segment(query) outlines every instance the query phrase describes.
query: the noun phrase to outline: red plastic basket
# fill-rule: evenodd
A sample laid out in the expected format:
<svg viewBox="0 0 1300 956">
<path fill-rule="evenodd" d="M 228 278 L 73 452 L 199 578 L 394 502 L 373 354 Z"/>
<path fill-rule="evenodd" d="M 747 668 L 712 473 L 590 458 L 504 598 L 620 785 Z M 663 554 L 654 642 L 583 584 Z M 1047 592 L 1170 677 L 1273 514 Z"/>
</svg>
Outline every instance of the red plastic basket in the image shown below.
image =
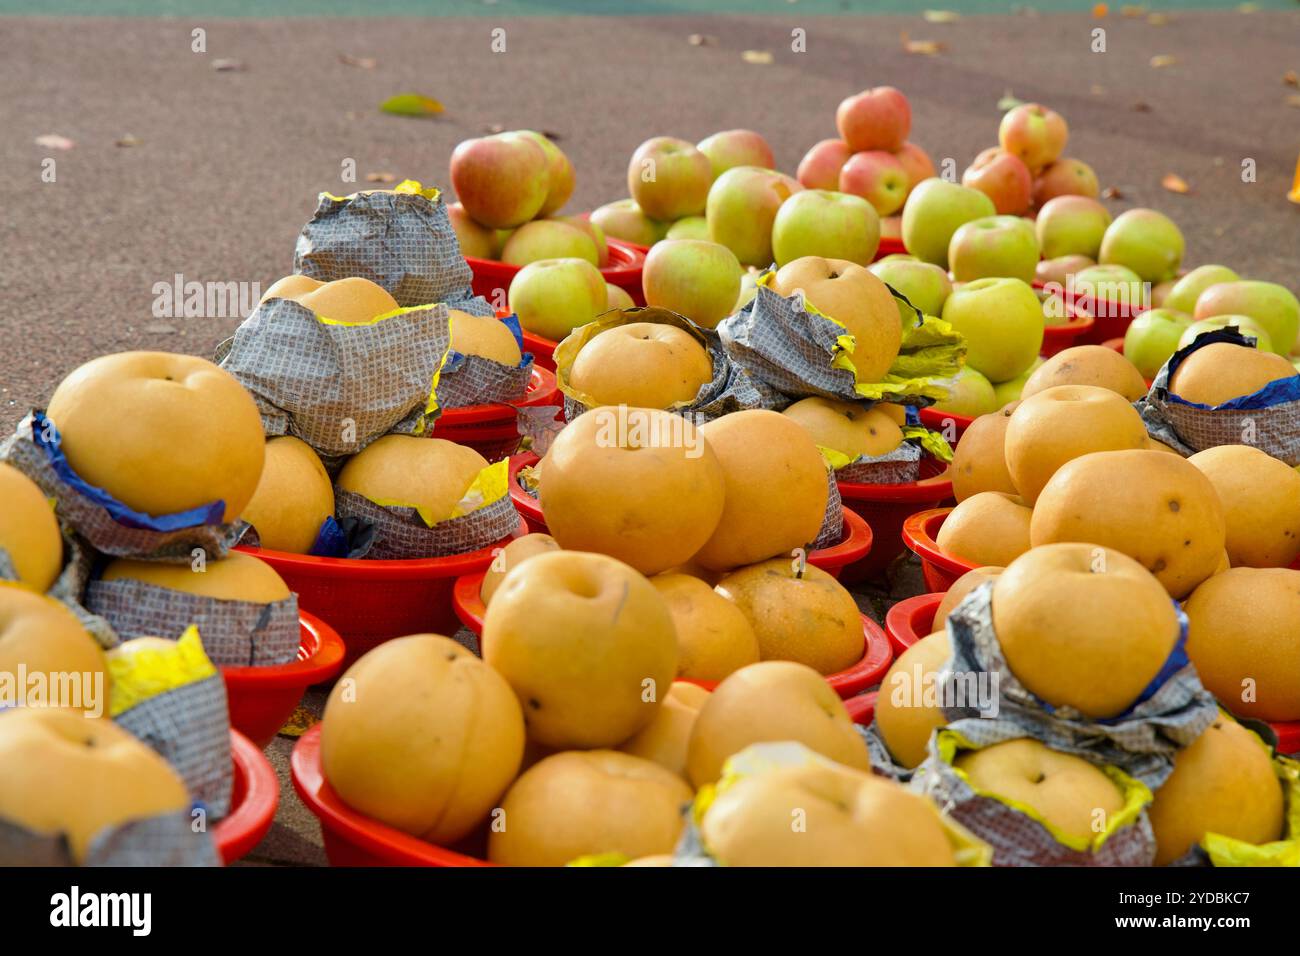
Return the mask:
<svg viewBox="0 0 1300 956">
<path fill-rule="evenodd" d="M 637 305 L 644 305 L 642 282 L 645 253 L 631 244 L 612 238 L 607 240 L 609 254 L 607 264 L 600 271 L 606 282 L 624 288 Z M 465 257 L 473 273 L 472 291 L 492 302 L 505 301 L 511 281 L 522 267 L 498 261 Z"/>
<path fill-rule="evenodd" d="M 904 523 L 903 538 L 908 548 L 921 557 L 923 576 L 928 587 L 935 592 L 947 591 L 958 578 L 977 567 L 975 563 L 947 554 L 940 549 L 935 539 L 945 518 L 954 509 L 945 507 L 923 511 L 909 517 Z"/>
<path fill-rule="evenodd" d="M 896 237 L 882 236 L 875 254 L 873 261 L 877 261 L 889 255 L 898 254 L 905 254 L 907 250 L 901 238 Z"/>
<path fill-rule="evenodd" d="M 536 366 L 545 369 L 553 374 L 555 370 L 554 350 L 559 343 L 523 330 L 522 335 L 524 343 L 524 351 L 531 352 L 534 356 Z"/>
<path fill-rule="evenodd" d="M 946 475 L 946 465 L 932 458 L 923 458 L 920 467 L 922 476 L 920 481 L 900 484 L 869 484 L 840 481 L 838 485 L 843 504 L 866 521 L 873 531 L 873 545 L 869 556 L 844 570 L 842 577 L 846 582 L 854 582 L 880 573 L 905 550 L 901 533 L 905 519 L 915 511 L 936 506 L 952 497 L 952 482 Z"/>
<path fill-rule="evenodd" d="M 449 440 L 475 449 L 492 463 L 510 455 L 518 446 L 520 437 L 517 420 L 517 408 L 562 406 L 562 397 L 556 383 L 554 372 L 535 362 L 526 393 L 522 399 L 508 403 L 490 403 L 445 409 L 435 422 L 433 437 Z"/>
<path fill-rule="evenodd" d="M 290 663 L 272 666 L 221 667 L 227 690 L 231 727 L 248 737 L 260 750 L 267 746 L 294 711 L 308 686 L 328 681 L 335 677 L 341 668 L 345 653 L 344 643 L 335 630 L 312 614 L 300 613 L 300 644 L 297 659 Z"/>
<path fill-rule="evenodd" d="M 974 422 L 974 417 L 939 410 L 930 405 L 919 410 L 920 422 L 932 430 L 940 432 L 945 438 L 951 433 L 954 437 L 948 440 L 954 447 L 966 430 Z"/>
<path fill-rule="evenodd" d="M 1278 739 L 1278 752 L 1282 754 L 1300 756 L 1300 721 L 1291 721 L 1289 722 L 1270 722 L 1269 726 L 1273 729 Z"/>
<path fill-rule="evenodd" d="M 399 560 L 373 560 L 317 557 L 260 549 L 239 547 L 269 563 L 299 596 L 299 607 L 331 623 L 346 641 L 344 668 L 378 644 L 394 637 L 422 633 L 454 634 L 458 622 L 450 600 L 456 577 L 488 568 L 495 549 L 528 532 L 522 517 L 512 535 L 481 549 L 459 555 L 436 558 Z"/>
<path fill-rule="evenodd" d="M 885 627 L 889 639 L 896 655 L 900 655 L 919 640 L 933 632 L 934 619 L 939 605 L 943 597 L 943 593 L 927 593 L 900 601 L 892 606 L 886 614 Z"/>
<path fill-rule="evenodd" d="M 547 528 L 539 500 L 531 495 L 520 486 L 517 479 L 518 473 L 523 467 L 536 465 L 540 458 L 535 453 L 523 452 L 511 457 L 509 467 L 509 492 L 516 509 L 527 524 L 528 533 L 547 533 Z"/>
<path fill-rule="evenodd" d="M 1083 339 L 1090 334 L 1095 324 L 1093 317 L 1073 310 L 1066 304 L 1067 313 L 1070 317 L 1064 325 L 1045 325 L 1040 355 L 1046 358 L 1051 357 L 1064 350 L 1078 344 L 1084 344 Z"/>
<path fill-rule="evenodd" d="M 1106 340 L 1118 337 L 1123 337 L 1130 323 L 1135 316 L 1147 310 L 1150 306 L 1124 304 L 1114 301 L 1082 296 L 1078 296 L 1066 304 L 1076 315 L 1093 317 L 1094 321 L 1092 328 L 1078 337 L 1073 344 L 1103 344 Z M 1035 282 L 1034 287 L 1040 290 L 1044 288 L 1044 283 Z"/>
<path fill-rule="evenodd" d="M 867 726 L 871 724 L 874 718 L 874 710 L 879 693 L 875 691 L 859 695 L 845 700 L 845 706 L 855 723 L 862 726 Z"/>
<path fill-rule="evenodd" d="M 233 765 L 233 782 L 230 813 L 213 825 L 212 835 L 223 862 L 227 865 L 245 856 L 263 839 L 271 827 L 279 802 L 279 782 L 274 770 L 259 748 L 238 731 L 231 729 L 231 749 Z"/>
<path fill-rule="evenodd" d="M 450 867 L 490 865 L 485 860 L 428 843 L 364 815 L 344 804 L 324 779 L 319 753 L 321 728 L 319 724 L 300 737 L 291 754 L 290 766 L 293 785 L 304 805 L 319 820 L 326 856 L 332 866 L 411 866 Z"/>
</svg>

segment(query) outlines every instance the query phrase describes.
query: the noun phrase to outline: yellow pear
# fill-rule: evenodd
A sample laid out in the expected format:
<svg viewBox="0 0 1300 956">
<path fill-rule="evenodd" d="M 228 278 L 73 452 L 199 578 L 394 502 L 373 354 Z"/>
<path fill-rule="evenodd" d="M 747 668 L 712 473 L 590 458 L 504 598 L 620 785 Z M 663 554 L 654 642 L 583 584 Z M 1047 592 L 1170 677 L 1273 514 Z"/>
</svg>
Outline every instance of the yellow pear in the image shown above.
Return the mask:
<svg viewBox="0 0 1300 956">
<path fill-rule="evenodd" d="M 31 705 L 56 703 L 92 712 L 107 710 L 109 681 L 104 653 L 95 639 L 86 631 L 73 613 L 63 604 L 14 583 L 0 582 L 0 675 L 13 675 L 14 682 L 21 666 L 30 674 L 47 674 L 47 684 L 53 693 L 57 676 L 64 675 L 80 677 L 68 684 L 68 694 L 80 694 L 81 699 L 35 701 L 26 699 Z M 26 695 L 29 688 L 18 686 L 17 691 Z"/>
<path fill-rule="evenodd" d="M 561 550 L 559 545 L 551 535 L 540 533 L 532 533 L 513 540 L 496 554 L 484 577 L 480 590 L 480 596 L 485 606 L 490 603 L 491 598 L 509 571 L 530 558 L 540 554 Z"/>
<path fill-rule="evenodd" d="M 1005 438 L 1010 418 L 1019 403 L 1013 401 L 997 412 L 977 417 L 962 435 L 960 441 L 955 448 L 951 468 L 954 496 L 959 503 L 980 492 L 1001 492 L 1014 495 L 1019 494 L 1007 468 L 1005 456 Z"/>
<path fill-rule="evenodd" d="M 267 441 L 265 463 L 259 484 L 242 517 L 256 528 L 262 548 L 301 554 L 307 554 L 314 545 L 325 520 L 334 514 L 334 494 L 331 479 L 314 450 L 302 440 L 292 436 L 281 436 Z"/>
<path fill-rule="evenodd" d="M 1022 389 L 1021 398 L 1026 399 L 1047 389 L 1061 385 L 1075 385 L 1099 387 L 1116 393 L 1129 401 L 1134 401 L 1144 396 L 1148 391 L 1145 381 L 1136 366 L 1119 352 L 1101 345 L 1083 345 L 1065 349 L 1045 361 L 1029 378 Z"/>
<path fill-rule="evenodd" d="M 681 777 L 686 778 L 687 748 L 696 717 L 711 693 L 700 686 L 684 681 L 674 681 L 657 713 L 651 722 L 617 748 L 621 752 L 653 761 Z"/>
<path fill-rule="evenodd" d="M 390 434 L 378 439 L 347 461 L 337 478 L 337 487 L 362 496 L 377 504 L 418 508 L 427 520 L 436 522 L 448 519 L 479 473 L 488 466 L 488 462 L 472 448 L 442 439 Z"/>
<path fill-rule="evenodd" d="M 104 581 L 135 580 L 159 587 L 215 599 L 268 604 L 288 598 L 291 592 L 276 570 L 259 558 L 237 551 L 232 551 L 224 558 L 209 561 L 200 566 L 128 559 L 116 559 L 106 566 L 101 577 Z M 178 634 L 186 622 L 179 622 Z"/>
<path fill-rule="evenodd" d="M 760 660 L 759 642 L 747 617 L 736 605 L 719 594 L 705 581 L 689 574 L 665 572 L 651 578 L 650 582 L 666 601 L 673 619 L 679 650 L 677 677 L 706 681 L 719 681 L 741 667 Z"/>
<path fill-rule="evenodd" d="M 950 644 L 946 632 L 938 631 L 919 640 L 897 658 L 882 681 L 875 709 L 876 724 L 890 753 L 899 764 L 908 768 L 915 768 L 925 759 L 930 738 L 935 729 L 945 726 L 947 722 L 940 707 L 939 688 L 934 677 L 951 656 Z"/>
<path fill-rule="evenodd" d="M 320 288 L 324 283 L 318 280 L 299 274 L 292 274 L 276 281 L 265 292 L 260 301 L 264 302 L 272 298 L 285 298 L 297 301 L 303 296 Z"/>
<path fill-rule="evenodd" d="M 999 492 L 982 492 L 964 500 L 945 518 L 935 541 L 944 552 L 979 565 L 1005 566 L 1017 557 L 1029 550 L 1032 509 L 1015 496 Z"/>
<path fill-rule="evenodd" d="M 1233 566 L 1266 567 L 1289 567 L 1300 554 L 1300 472 L 1257 448 L 1245 445 L 1221 445 L 1204 450 L 1186 459 L 1205 474 L 1215 489 L 1224 509 L 1228 558 Z"/>
<path fill-rule="evenodd" d="M 451 349 L 462 354 L 482 357 L 510 367 L 518 366 L 522 358 L 520 348 L 511 331 L 505 324 L 495 317 L 474 315 L 455 309 L 449 310 L 451 333 L 450 345 Z"/>
<path fill-rule="evenodd" d="M 1214 406 L 1258 391 L 1271 382 L 1297 375 L 1296 370 L 1286 358 L 1271 352 L 1263 352 L 1251 347 L 1220 342 L 1203 347 L 1183 360 L 1169 382 L 1170 392 L 1189 401 Z"/>
<path fill-rule="evenodd" d="M 901 429 L 889 414 L 877 407 L 867 408 L 858 404 L 838 401 L 812 396 L 791 404 L 781 413 L 801 424 L 818 446 L 842 453 L 851 460 L 862 456 L 875 457 L 887 454 L 900 447 L 903 438 Z"/>
<path fill-rule="evenodd" d="M 0 548 L 6 552 L 23 584 L 40 593 L 48 591 L 58 577 L 63 565 L 63 538 L 53 509 L 39 487 L 16 468 L 0 462 L 0 501 L 5 502 L 0 512 Z"/>
<path fill-rule="evenodd" d="M 625 405 L 666 410 L 682 403 L 693 402 L 700 388 L 712 380 L 712 362 L 708 352 L 690 333 L 671 325 L 647 322 L 635 322 L 602 331 L 585 344 L 574 361 L 569 374 L 569 384 L 602 405 Z"/>
<path fill-rule="evenodd" d="M 296 301 L 315 312 L 318 317 L 342 323 L 368 323 L 377 317 L 397 310 L 400 306 L 385 289 L 370 280 L 359 277 L 349 277 L 328 282 L 315 289 L 298 296 Z"/>
<path fill-rule="evenodd" d="M 959 577 L 943 596 L 936 610 L 934 621 L 934 627 L 942 627 L 948 616 L 967 595 L 986 580 L 994 580 L 1006 569 L 1001 566 L 990 565 L 975 568 Z"/>
</svg>

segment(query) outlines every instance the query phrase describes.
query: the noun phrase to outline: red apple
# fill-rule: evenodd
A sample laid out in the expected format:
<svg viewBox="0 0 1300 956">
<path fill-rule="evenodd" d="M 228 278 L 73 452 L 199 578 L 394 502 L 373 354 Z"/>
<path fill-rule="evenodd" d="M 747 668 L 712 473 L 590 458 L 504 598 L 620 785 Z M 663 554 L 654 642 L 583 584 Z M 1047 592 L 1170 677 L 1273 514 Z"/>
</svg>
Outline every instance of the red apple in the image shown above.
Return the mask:
<svg viewBox="0 0 1300 956">
<path fill-rule="evenodd" d="M 935 176 L 936 172 L 933 162 L 926 151 L 913 142 L 908 141 L 894 154 L 907 172 L 909 177 L 909 191 L 925 179 Z"/>
<path fill-rule="evenodd" d="M 463 207 L 476 222 L 495 229 L 513 228 L 536 217 L 547 199 L 550 187 L 550 166 L 547 153 L 536 140 L 526 136 L 494 136 L 464 141 L 457 146 L 451 157 L 450 176 L 453 187 Z"/>
<path fill-rule="evenodd" d="M 1068 139 L 1068 128 L 1064 118 L 1050 109 L 1034 102 L 1015 107 L 1004 115 L 999 127 L 999 143 L 1004 150 L 1020 158 L 1035 176 L 1060 156 Z"/>
<path fill-rule="evenodd" d="M 857 152 L 846 162 L 840 173 L 838 191 L 861 197 L 870 202 L 879 215 L 890 215 L 901 208 L 907 195 L 909 187 L 909 178 L 901 162 L 892 153 L 881 151 Z"/>
<path fill-rule="evenodd" d="M 627 178 L 630 195 L 648 217 L 661 221 L 671 221 L 703 213 L 713 176 L 711 161 L 691 143 L 670 137 L 654 137 L 641 144 L 634 153 L 629 164 Z"/>
<path fill-rule="evenodd" d="M 909 103 L 905 95 L 895 88 L 886 86 L 867 90 L 847 98 L 840 103 L 836 115 L 836 123 L 841 136 L 853 152 L 876 150 L 892 152 L 902 149 L 910 131 L 911 115 Z"/>
<path fill-rule="evenodd" d="M 839 177 L 842 168 L 852 154 L 847 144 L 838 139 L 826 139 L 815 144 L 805 155 L 798 166 L 796 177 L 803 186 L 809 189 L 820 189 L 834 191 L 839 190 Z"/>
<path fill-rule="evenodd" d="M 713 134 L 697 144 L 697 149 L 709 159 L 714 179 L 728 169 L 739 166 L 753 166 L 770 169 L 775 168 L 775 160 L 770 146 L 762 135 L 752 130 L 734 129 Z"/>
<path fill-rule="evenodd" d="M 1022 160 L 998 147 L 991 147 L 981 151 L 962 175 L 962 184 L 983 192 L 991 198 L 999 214 L 1020 215 L 1028 211 L 1033 185 L 1033 179 L 1027 167 Z"/>
<path fill-rule="evenodd" d="M 548 188 L 547 197 L 537 215 L 539 217 L 550 217 L 567 202 L 573 191 L 575 184 L 575 173 L 571 162 L 566 155 L 552 140 L 542 133 L 528 130 L 499 134 L 503 137 L 526 137 L 536 142 L 547 155 L 548 169 Z"/>
<path fill-rule="evenodd" d="M 1090 166 L 1077 159 L 1062 157 L 1045 168 L 1035 182 L 1033 196 L 1035 205 L 1041 206 L 1058 196 L 1075 195 L 1094 199 L 1098 197 L 1100 190 L 1097 176 Z"/>
</svg>

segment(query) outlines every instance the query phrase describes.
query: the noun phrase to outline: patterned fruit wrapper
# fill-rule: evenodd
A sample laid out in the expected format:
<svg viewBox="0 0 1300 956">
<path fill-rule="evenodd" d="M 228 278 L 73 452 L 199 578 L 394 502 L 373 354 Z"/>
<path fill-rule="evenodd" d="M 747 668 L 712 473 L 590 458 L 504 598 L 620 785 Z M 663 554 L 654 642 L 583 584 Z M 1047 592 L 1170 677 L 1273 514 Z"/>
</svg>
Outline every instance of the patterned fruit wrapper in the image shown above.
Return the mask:
<svg viewBox="0 0 1300 956">
<path fill-rule="evenodd" d="M 722 866 L 713 856 L 704 842 L 699 828 L 706 812 L 716 797 L 738 781 L 770 770 L 822 764 L 833 767 L 841 767 L 802 744 L 795 742 L 753 744 L 728 758 L 723 767 L 721 779 L 716 783 L 703 786 L 685 812 L 686 826 L 674 852 L 673 866 Z M 960 822 L 936 806 L 935 811 L 953 850 L 955 863 L 959 866 L 989 866 L 992 858 L 992 849 Z"/>
<path fill-rule="evenodd" d="M 373 527 L 374 534 L 365 558 L 379 560 L 396 560 L 441 557 L 466 553 L 492 545 L 516 532 L 520 520 L 508 493 L 508 461 L 503 460 L 490 465 L 478 474 L 448 518 L 438 520 L 414 506 L 400 502 L 375 502 L 361 495 L 336 487 L 336 510 L 340 520 L 356 519 Z"/>
<path fill-rule="evenodd" d="M 857 725 L 857 730 L 866 743 L 873 772 L 903 784 L 910 781 L 918 768 L 908 768 L 897 762 L 885 743 L 877 722 L 874 718 L 868 726 Z M 892 693 L 892 688 L 887 688 L 882 683 L 879 694 Z"/>
<path fill-rule="evenodd" d="M 1276 753 L 1276 738 L 1269 726 L 1261 722 L 1241 719 L 1241 723 L 1249 730 L 1269 754 L 1283 794 L 1284 808 L 1283 831 L 1278 840 L 1260 844 L 1253 844 L 1217 833 L 1207 833 L 1200 842 L 1181 858 L 1169 865 L 1178 866 L 1252 867 L 1300 867 L 1300 760 Z M 1220 711 L 1221 719 L 1234 720 L 1230 714 Z"/>
<path fill-rule="evenodd" d="M 306 441 L 329 465 L 358 452 L 385 433 L 428 436 L 439 413 L 438 378 L 450 351 L 450 307 L 444 303 L 402 308 L 359 324 L 342 323 L 316 313 L 292 299 L 272 298 L 262 303 L 216 351 L 215 360 L 250 392 L 259 408 L 267 437 L 292 435 Z"/>
<path fill-rule="evenodd" d="M 122 641 L 143 635 L 179 640 L 194 626 L 202 636 L 202 647 L 212 663 L 220 667 L 257 667 L 278 665 L 296 660 L 301 636 L 297 595 L 267 604 L 221 599 L 171 589 L 138 580 L 120 579 L 109 581 L 94 579 L 89 582 L 83 599 L 88 610 L 108 622 Z"/>
<path fill-rule="evenodd" d="M 943 436 L 921 424 L 913 406 L 905 406 L 907 418 L 901 429 L 903 442 L 890 452 L 877 456 L 860 455 L 852 458 L 846 453 L 835 449 L 819 446 L 823 456 L 835 470 L 835 480 L 858 484 L 904 484 L 917 482 L 921 476 L 921 461 L 926 456 L 946 464 L 952 462 L 953 452 L 951 446 Z"/>
<path fill-rule="evenodd" d="M 1149 866 L 1153 863 L 1156 847 L 1154 834 L 1146 811 L 1153 798 L 1150 788 L 1111 764 L 1099 766 L 1123 796 L 1123 808 L 1096 821 L 1101 825 L 1088 837 L 1061 831 L 1032 807 L 1008 797 L 976 788 L 965 772 L 954 764 L 959 753 L 989 746 L 968 740 L 959 729 L 971 721 L 965 721 L 932 735 L 929 755 L 912 780 L 913 789 L 928 796 L 951 817 L 993 848 L 992 866 L 1002 867 L 1031 866 Z"/>
<path fill-rule="evenodd" d="M 296 241 L 294 272 L 324 282 L 353 277 L 363 277 L 385 288 L 402 307 L 444 302 L 451 304 L 471 298 L 472 271 L 463 256 L 439 190 L 408 179 L 390 191 L 365 191 L 342 197 L 320 193 L 317 210 Z"/>
<path fill-rule="evenodd" d="M 113 556 L 189 563 L 194 550 L 201 550 L 213 559 L 224 557 L 247 527 L 242 522 L 223 523 L 225 503 L 218 501 L 182 513 L 154 516 L 135 511 L 104 490 L 88 483 L 73 470 L 61 449 L 57 427 L 38 409 L 21 420 L 16 431 L 0 448 L 0 458 L 27 475 L 53 503 L 63 529 L 70 529 L 96 551 Z"/>
<path fill-rule="evenodd" d="M 952 653 L 935 677 L 938 700 L 950 727 L 976 747 L 1022 737 L 1036 738 L 1054 750 L 1079 756 L 1098 766 L 1115 766 L 1154 791 L 1168 778 L 1176 751 L 1192 742 L 1214 721 L 1218 705 L 1204 688 L 1186 654 L 1187 618 L 1179 607 L 1180 635 L 1164 666 L 1129 710 L 1113 718 L 1093 719 L 1067 706 L 1053 707 L 1035 696 L 1017 680 L 1008 667 L 993 627 L 991 581 L 975 588 L 948 616 L 947 629 Z"/>
<path fill-rule="evenodd" d="M 129 821 L 118 826 L 106 828 L 94 836 L 80 865 L 88 867 L 194 867 L 221 866 L 221 861 L 210 832 L 205 828 L 196 833 L 193 822 L 196 809 L 184 810 Z M 42 834 L 0 818 L 0 866 L 47 867 L 74 867 L 77 863 L 66 836 Z"/>
<path fill-rule="evenodd" d="M 1197 350 L 1218 342 L 1253 347 L 1256 340 L 1229 326 L 1200 334 L 1192 343 L 1174 353 L 1157 374 L 1147 395 L 1135 403 L 1150 435 L 1187 457 L 1206 449 L 1223 445 L 1244 444 L 1258 448 L 1294 467 L 1300 463 L 1300 377 L 1294 376 L 1273 381 L 1260 390 L 1213 407 L 1184 399 L 1170 391 L 1170 384 L 1180 365 Z"/>
<path fill-rule="evenodd" d="M 963 337 L 939 317 L 922 315 L 900 292 L 890 289 L 900 307 L 900 317 L 906 313 L 913 317 L 904 324 L 901 349 L 883 382 L 857 383 L 853 356 L 858 343 L 841 323 L 819 312 L 801 295 L 781 296 L 770 287 L 776 273 L 770 271 L 759 277 L 757 295 L 748 305 L 719 324 L 718 330 L 724 348 L 733 363 L 741 367 L 750 377 L 785 395 L 788 402 L 813 395 L 840 401 L 872 400 L 925 406 L 948 397 L 948 387 L 942 383 L 956 375 L 963 362 L 966 349 Z"/>
<path fill-rule="evenodd" d="M 712 366 L 713 378 L 701 387 L 692 401 L 678 403 L 668 410 L 682 415 L 698 425 L 732 412 L 758 408 L 773 409 L 783 407 L 787 400 L 782 395 L 759 379 L 749 375 L 729 358 L 717 330 L 699 327 L 684 316 L 663 308 L 648 307 L 608 311 L 594 321 L 571 332 L 556 348 L 554 353 L 557 383 L 564 396 L 566 420 L 571 421 L 586 411 L 601 404 L 593 397 L 573 387 L 570 382 L 572 368 L 580 351 L 595 337 L 605 331 L 632 323 L 645 322 L 672 326 L 687 332 L 708 352 Z"/>
<path fill-rule="evenodd" d="M 474 405 L 494 403 L 510 403 L 521 399 L 526 395 L 535 364 L 532 354 L 523 351 L 522 331 L 517 316 L 512 314 L 500 320 L 510 329 L 521 351 L 522 357 L 519 363 L 513 367 L 482 356 L 462 354 L 451 350 L 440 372 L 437 393 L 438 405 L 443 408 L 459 408 Z M 456 318 L 452 315 L 451 320 L 453 332 Z"/>
<path fill-rule="evenodd" d="M 198 629 L 191 625 L 170 649 L 147 648 L 108 660 L 111 685 L 109 714 L 114 721 L 165 758 L 183 779 L 193 798 L 204 806 L 209 821 L 220 820 L 229 812 L 233 785 L 229 720 L 224 679 L 205 653 Z"/>
<path fill-rule="evenodd" d="M 64 604 L 78 619 L 84 628 L 94 637 L 101 647 L 106 649 L 118 644 L 118 638 L 112 627 L 104 618 L 89 611 L 82 603 L 86 584 L 90 577 L 95 558 L 92 549 L 65 528 L 63 532 L 65 565 L 46 595 Z M 8 552 L 0 545 L 0 581 L 18 581 L 19 577 L 15 566 Z"/>
</svg>

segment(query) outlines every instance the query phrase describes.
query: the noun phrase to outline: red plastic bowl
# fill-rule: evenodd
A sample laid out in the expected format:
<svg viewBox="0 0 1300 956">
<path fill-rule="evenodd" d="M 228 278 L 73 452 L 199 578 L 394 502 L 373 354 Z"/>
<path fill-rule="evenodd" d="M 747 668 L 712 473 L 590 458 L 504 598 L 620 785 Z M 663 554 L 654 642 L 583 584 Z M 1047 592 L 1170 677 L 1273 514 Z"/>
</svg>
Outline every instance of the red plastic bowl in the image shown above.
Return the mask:
<svg viewBox="0 0 1300 956">
<path fill-rule="evenodd" d="M 524 351 L 531 352 L 534 356 L 536 366 L 545 369 L 551 373 L 555 372 L 554 350 L 558 346 L 558 342 L 536 335 L 524 329 L 521 334 L 524 342 Z"/>
<path fill-rule="evenodd" d="M 319 753 L 321 728 L 319 724 L 300 737 L 291 754 L 290 766 L 293 785 L 304 805 L 319 820 L 326 856 L 332 866 L 413 866 L 450 867 L 491 865 L 481 859 L 433 845 L 366 816 L 345 805 L 324 779 Z"/>
<path fill-rule="evenodd" d="M 294 711 L 308 686 L 332 680 L 340 670 L 345 653 L 344 643 L 335 630 L 313 615 L 300 613 L 300 644 L 297 659 L 290 663 L 272 666 L 221 667 L 226 686 L 231 725 L 262 750 L 267 746 Z"/>
<path fill-rule="evenodd" d="M 886 632 L 896 655 L 900 655 L 922 638 L 932 633 L 936 612 L 943 597 L 943 593 L 927 593 L 903 600 L 893 605 L 886 614 L 885 625 Z"/>
<path fill-rule="evenodd" d="M 609 255 L 607 265 L 600 271 L 606 282 L 625 289 L 637 305 L 644 305 L 642 281 L 645 253 L 632 245 L 610 237 L 607 241 Z M 497 290 L 501 290 L 499 299 L 504 300 L 512 280 L 522 267 L 498 261 L 465 257 L 473 273 L 472 292 L 491 301 L 497 301 Z"/>
<path fill-rule="evenodd" d="M 905 254 L 907 251 L 901 238 L 896 237 L 882 236 L 876 252 L 873 261 L 877 261 L 889 255 L 898 254 Z"/>
<path fill-rule="evenodd" d="M 1094 322 L 1092 328 L 1078 337 L 1074 344 L 1102 344 L 1108 340 L 1117 337 L 1123 337 L 1129 325 L 1134 317 L 1150 307 L 1142 305 L 1132 306 L 1109 300 L 1080 296 L 1067 304 L 1076 314 L 1094 317 Z M 1036 281 L 1034 287 L 1040 290 L 1044 288 L 1044 284 Z"/>
<path fill-rule="evenodd" d="M 1274 731 L 1278 739 L 1278 752 L 1287 755 L 1300 755 L 1300 721 L 1291 721 L 1289 722 L 1270 722 L 1270 726 Z"/>
<path fill-rule="evenodd" d="M 1064 325 L 1045 325 L 1043 342 L 1039 354 L 1045 358 L 1051 357 L 1064 350 L 1078 344 L 1083 344 L 1084 337 L 1088 335 L 1096 322 L 1091 316 L 1076 314 Z"/>
<path fill-rule="evenodd" d="M 223 861 L 227 865 L 243 857 L 263 839 L 271 827 L 279 803 L 279 784 L 275 771 L 259 748 L 238 731 L 231 729 L 231 751 L 233 763 L 233 783 L 230 812 L 213 826 L 212 836 Z"/>
<path fill-rule="evenodd" d="M 346 643 L 344 668 L 378 644 L 394 637 L 422 633 L 453 634 L 458 626 L 451 599 L 455 578 L 488 568 L 495 549 L 528 532 L 522 517 L 515 531 L 506 538 L 478 550 L 459 555 L 428 559 L 378 560 L 327 558 L 245 547 L 238 548 L 262 559 L 272 566 L 299 597 L 299 607 L 327 621 L 340 633 Z"/>
<path fill-rule="evenodd" d="M 526 523 L 529 533 L 544 533 L 548 531 L 539 501 L 521 487 L 517 479 L 518 472 L 524 467 L 536 465 L 540 457 L 531 452 L 523 452 L 511 457 L 509 467 L 509 492 L 516 509 Z"/>
<path fill-rule="evenodd" d="M 850 698 L 845 701 L 846 708 L 855 723 L 864 726 L 870 725 L 874 717 L 874 709 L 878 696 L 878 692 L 871 692 Z"/>
<path fill-rule="evenodd" d="M 517 419 L 517 409 L 524 407 L 562 406 L 562 397 L 556 383 L 554 372 L 535 362 L 524 398 L 508 403 L 490 403 L 445 409 L 435 422 L 433 437 L 449 440 L 475 449 L 492 463 L 504 458 L 515 450 L 520 440 Z"/>
<path fill-rule="evenodd" d="M 844 569 L 842 579 L 847 582 L 854 582 L 880 573 L 903 552 L 905 547 L 901 533 L 905 519 L 918 510 L 934 507 L 952 498 L 952 482 L 946 475 L 947 467 L 935 459 L 923 458 L 920 465 L 921 479 L 916 482 L 897 484 L 869 484 L 840 481 L 838 485 L 844 506 L 865 520 L 873 531 L 873 545 L 869 556 Z"/>
<path fill-rule="evenodd" d="M 974 417 L 939 410 L 930 405 L 919 410 L 920 422 L 932 430 L 940 432 L 945 438 L 950 434 L 955 436 L 949 442 L 955 446 L 965 431 L 974 422 Z"/>
<path fill-rule="evenodd" d="M 947 554 L 940 549 L 935 539 L 944 520 L 953 508 L 937 508 L 911 515 L 904 523 L 902 535 L 907 547 L 921 558 L 923 575 L 927 585 L 933 592 L 947 591 L 958 578 L 977 567 L 975 563 Z"/>
</svg>

